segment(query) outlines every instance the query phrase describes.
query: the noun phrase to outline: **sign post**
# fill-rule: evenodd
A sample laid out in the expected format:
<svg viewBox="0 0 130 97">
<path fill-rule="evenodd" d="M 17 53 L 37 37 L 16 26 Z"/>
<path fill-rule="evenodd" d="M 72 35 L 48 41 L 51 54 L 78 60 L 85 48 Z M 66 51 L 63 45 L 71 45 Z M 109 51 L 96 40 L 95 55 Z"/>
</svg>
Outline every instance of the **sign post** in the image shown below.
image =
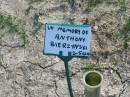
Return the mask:
<svg viewBox="0 0 130 97">
<path fill-rule="evenodd" d="M 43 53 L 47 55 L 53 55 L 57 56 L 64 62 L 66 74 L 68 86 L 70 97 L 74 97 L 73 95 L 71 82 L 70 77 L 71 76 L 70 73 L 68 62 L 74 57 L 82 58 L 86 58 L 90 55 L 90 51 L 91 35 L 91 26 L 89 25 L 85 25 L 67 24 L 62 24 L 50 23 L 46 23 L 45 26 L 45 31 L 44 46 Z"/>
<path fill-rule="evenodd" d="M 68 57 L 66 57 L 62 56 L 62 52 L 63 51 L 59 52 L 59 57 L 64 63 L 65 69 L 67 80 L 68 86 L 70 97 L 75 97 L 73 95 L 71 82 L 70 77 L 71 77 L 70 70 L 68 63 L 72 58 L 71 55 L 71 53 L 67 54 L 70 56 Z"/>
</svg>

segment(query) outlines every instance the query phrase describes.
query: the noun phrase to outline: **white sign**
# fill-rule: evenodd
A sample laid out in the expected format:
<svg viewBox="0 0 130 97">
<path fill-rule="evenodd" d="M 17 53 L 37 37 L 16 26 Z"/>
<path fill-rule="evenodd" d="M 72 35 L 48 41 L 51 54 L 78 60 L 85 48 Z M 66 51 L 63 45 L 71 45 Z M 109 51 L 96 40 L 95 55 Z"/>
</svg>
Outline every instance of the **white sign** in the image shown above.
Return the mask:
<svg viewBox="0 0 130 97">
<path fill-rule="evenodd" d="M 88 56 L 90 52 L 90 47 L 92 35 L 91 32 L 91 26 L 89 25 L 83 25 L 67 24 L 61 24 L 51 23 L 47 23 L 45 26 L 45 30 L 44 47 L 44 51 L 43 49 L 44 54 L 53 55 L 59 55 L 59 52 L 62 52 L 62 56 L 68 56 L 69 51 L 71 54 L 71 56 L 75 57 L 79 57 Z"/>
</svg>

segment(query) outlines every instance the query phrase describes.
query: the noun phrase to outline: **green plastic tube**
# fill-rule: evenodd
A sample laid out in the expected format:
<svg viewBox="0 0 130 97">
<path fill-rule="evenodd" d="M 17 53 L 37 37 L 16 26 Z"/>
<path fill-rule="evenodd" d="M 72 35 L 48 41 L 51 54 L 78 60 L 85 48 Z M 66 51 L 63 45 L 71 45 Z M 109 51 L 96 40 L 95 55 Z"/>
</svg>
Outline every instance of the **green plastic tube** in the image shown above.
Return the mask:
<svg viewBox="0 0 130 97">
<path fill-rule="evenodd" d="M 103 77 L 101 73 L 97 71 L 90 71 L 86 72 L 83 76 L 83 83 L 85 87 L 85 97 L 100 97 L 100 90 L 103 79 Z"/>
</svg>

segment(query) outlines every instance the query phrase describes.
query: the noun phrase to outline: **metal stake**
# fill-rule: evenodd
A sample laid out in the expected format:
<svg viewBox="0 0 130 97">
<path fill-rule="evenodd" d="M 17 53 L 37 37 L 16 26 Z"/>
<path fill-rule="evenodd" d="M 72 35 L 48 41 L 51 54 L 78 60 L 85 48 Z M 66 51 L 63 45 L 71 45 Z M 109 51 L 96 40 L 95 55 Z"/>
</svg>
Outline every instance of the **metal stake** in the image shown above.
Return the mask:
<svg viewBox="0 0 130 97">
<path fill-rule="evenodd" d="M 67 57 L 63 56 L 62 55 L 62 51 L 60 51 L 59 54 L 61 56 L 57 56 L 64 62 L 65 69 L 67 80 L 68 88 L 70 96 L 70 97 L 74 97 L 73 94 L 71 82 L 71 77 L 70 79 L 71 76 L 68 63 L 72 58 L 71 53 L 70 54 L 69 52 Z"/>
<path fill-rule="evenodd" d="M 65 68 L 67 80 L 68 86 L 70 97 L 74 97 L 73 94 L 71 82 L 70 76 L 70 72 L 68 64 L 68 61 L 64 61 Z"/>
</svg>

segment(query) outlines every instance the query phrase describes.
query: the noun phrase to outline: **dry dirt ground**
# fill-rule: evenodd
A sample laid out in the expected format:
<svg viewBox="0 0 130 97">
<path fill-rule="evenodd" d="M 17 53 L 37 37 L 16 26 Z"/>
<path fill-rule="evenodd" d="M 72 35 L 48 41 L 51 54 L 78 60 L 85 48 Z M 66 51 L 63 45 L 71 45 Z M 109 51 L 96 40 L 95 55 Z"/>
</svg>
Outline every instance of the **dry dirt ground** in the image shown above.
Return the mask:
<svg viewBox="0 0 130 97">
<path fill-rule="evenodd" d="M 103 75 L 104 79 L 101 90 L 101 97 L 130 97 L 130 49 L 124 49 L 123 46 L 124 40 L 115 36 L 118 30 L 122 28 L 122 25 L 126 23 L 130 14 L 130 1 L 126 0 L 126 11 L 120 11 L 121 6 L 118 2 L 119 0 L 112 0 L 108 4 L 104 3 L 100 4 L 93 8 L 89 12 L 86 8 L 87 4 L 87 0 L 74 0 L 76 1 L 73 8 L 67 3 L 67 0 L 0 0 L 0 15 L 4 16 L 8 16 L 15 17 L 16 22 L 20 25 L 25 29 L 25 33 L 24 33 L 26 37 L 22 38 L 19 33 L 7 33 L 7 30 L 1 28 L 0 31 L 0 97 L 69 97 L 68 94 L 66 78 L 65 74 L 64 65 L 62 61 L 58 57 L 52 56 L 43 55 L 42 51 L 43 47 L 44 29 L 44 23 L 49 22 L 83 24 L 85 19 L 88 18 L 88 23 L 96 28 L 93 34 L 92 46 L 91 55 L 88 59 L 81 59 L 75 58 L 71 60 L 69 64 L 72 69 L 72 82 L 74 97 L 84 97 L 84 87 L 82 83 L 82 79 L 83 73 L 91 69 L 94 69 L 101 72 Z"/>
</svg>

